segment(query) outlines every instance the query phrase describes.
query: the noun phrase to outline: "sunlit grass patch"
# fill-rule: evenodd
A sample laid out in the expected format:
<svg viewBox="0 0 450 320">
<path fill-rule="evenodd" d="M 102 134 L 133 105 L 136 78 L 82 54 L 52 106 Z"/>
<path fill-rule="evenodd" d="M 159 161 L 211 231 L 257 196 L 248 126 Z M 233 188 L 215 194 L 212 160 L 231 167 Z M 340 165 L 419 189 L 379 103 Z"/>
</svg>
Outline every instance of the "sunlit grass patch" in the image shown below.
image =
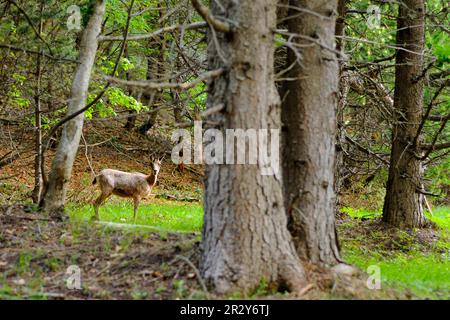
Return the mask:
<svg viewBox="0 0 450 320">
<path fill-rule="evenodd" d="M 437 224 L 437 225 L 448 233 L 450 233 L 450 207 L 438 207 L 433 210 L 433 214 L 430 214 L 428 211 L 426 215 L 428 217 L 427 218 Z"/>
<path fill-rule="evenodd" d="M 110 201 L 100 207 L 100 220 L 104 221 L 129 224 L 146 225 L 169 231 L 182 231 L 197 232 L 201 231 L 203 220 L 203 208 L 201 204 L 196 203 L 169 201 L 162 201 L 160 200 L 153 203 L 144 203 L 140 205 L 136 222 L 133 221 L 133 205 L 128 201 Z M 92 205 L 77 206 L 73 205 L 68 208 L 70 216 L 72 220 L 90 220 L 94 213 Z"/>
<path fill-rule="evenodd" d="M 370 266 L 374 265 L 380 268 L 382 284 L 403 290 L 408 290 L 416 296 L 425 298 L 450 299 L 450 261 L 448 255 L 432 253 L 425 255 L 418 251 L 403 253 L 398 253 L 393 257 L 385 258 L 381 252 L 372 252 L 359 248 L 355 247 L 351 249 L 347 248 L 344 252 L 344 257 L 346 262 L 357 266 L 364 271 Z"/>
<path fill-rule="evenodd" d="M 360 209 L 343 208 L 342 212 L 347 214 L 354 219 L 347 220 L 340 225 L 343 237 L 341 237 L 342 253 L 344 260 L 348 263 L 355 265 L 365 272 L 369 266 L 375 265 L 380 268 L 381 274 L 382 286 L 388 286 L 411 293 L 413 297 L 440 299 L 450 299 L 450 244 L 448 235 L 450 231 L 450 208 L 435 208 L 433 215 L 427 214 L 427 218 L 434 222 L 442 231 L 433 232 L 440 237 L 431 243 L 429 239 L 425 240 L 428 245 L 418 242 L 416 236 L 417 230 L 388 232 L 381 230 L 361 227 L 365 225 L 361 218 L 371 219 L 380 217 L 382 213 L 370 212 Z"/>
<path fill-rule="evenodd" d="M 379 217 L 382 215 L 381 211 L 373 211 L 367 210 L 363 208 L 356 209 L 349 207 L 345 207 L 340 210 L 342 213 L 346 213 L 348 215 L 353 218 L 360 218 L 371 219 Z"/>
</svg>

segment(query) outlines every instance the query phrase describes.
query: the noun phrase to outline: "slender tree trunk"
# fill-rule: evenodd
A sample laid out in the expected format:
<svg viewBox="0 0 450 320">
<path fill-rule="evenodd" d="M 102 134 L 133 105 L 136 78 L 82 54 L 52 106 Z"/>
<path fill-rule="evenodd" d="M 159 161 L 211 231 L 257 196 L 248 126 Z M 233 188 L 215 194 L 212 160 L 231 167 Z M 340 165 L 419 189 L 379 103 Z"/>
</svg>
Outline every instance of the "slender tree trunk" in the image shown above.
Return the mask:
<svg viewBox="0 0 450 320">
<path fill-rule="evenodd" d="M 249 292 L 257 287 L 263 280 L 273 287 L 282 286 L 294 290 L 301 289 L 305 284 L 305 274 L 294 248 L 290 235 L 286 227 L 287 223 L 283 202 L 281 176 L 261 176 L 261 165 L 207 165 L 205 185 L 205 210 L 202 247 L 201 272 L 206 281 L 219 293 L 239 291 Z M 276 0 L 240 0 L 222 0 L 221 4 L 227 9 L 226 16 L 237 23 L 240 27 L 230 35 L 217 34 L 222 57 L 230 60 L 226 63 L 219 56 L 213 40 L 209 41 L 209 62 L 211 70 L 225 66 L 225 74 L 213 81 L 210 85 L 208 108 L 221 104 L 225 105 L 225 111 L 211 116 L 211 120 L 222 122 L 217 128 L 224 133 L 226 129 L 280 129 L 279 98 L 274 84 L 273 73 L 274 58 L 273 29 L 276 24 Z M 212 13 L 217 16 L 224 14 L 215 2 L 212 2 Z"/>
<path fill-rule="evenodd" d="M 166 43 L 165 36 L 166 35 L 162 34 L 154 40 L 156 40 L 155 47 L 158 51 L 158 55 L 156 59 L 151 56 L 152 55 L 147 56 L 148 63 L 147 72 L 147 80 L 151 80 L 155 81 L 160 78 L 162 78 L 162 76 L 165 72 L 165 63 Z M 150 92 L 144 92 L 143 97 L 145 102 L 150 109 L 156 109 L 163 96 L 162 92 L 154 91 Z M 144 123 L 140 126 L 139 131 L 141 134 L 145 134 L 149 130 L 155 125 L 158 115 L 157 111 L 153 110 L 154 112 L 150 113 Z M 166 12 L 164 1 L 160 0 L 159 3 L 160 10 L 159 11 L 159 17 L 161 18 L 165 16 Z M 162 28 L 166 25 L 163 21 L 159 27 Z M 149 46 L 153 46 L 153 42 L 149 42 Z"/>
<path fill-rule="evenodd" d="M 414 142 L 423 114 L 423 83 L 420 76 L 423 69 L 423 65 L 425 9 L 423 0 L 405 0 L 399 7 L 399 13 L 397 25 L 397 46 L 410 51 L 398 50 L 396 58 L 396 73 L 394 107 L 399 115 L 393 129 L 391 159 L 390 167 L 383 213 L 383 221 L 398 227 L 422 227 L 425 223 L 422 204 L 424 196 L 417 191 L 421 189 L 422 163 L 414 156 L 417 151 Z"/>
<path fill-rule="evenodd" d="M 340 197 L 342 186 L 342 181 L 344 162 L 344 154 L 343 150 L 345 143 L 344 118 L 344 114 L 349 87 L 344 75 L 343 71 L 345 64 L 342 60 L 339 64 L 339 99 L 337 104 L 336 117 L 336 157 L 334 173 L 334 188 L 336 196 L 336 212 L 339 212 L 340 201 Z M 338 17 L 336 21 L 336 28 L 335 33 L 337 37 L 336 40 L 336 50 L 345 54 L 345 42 L 341 37 L 345 35 L 346 0 L 338 0 Z"/>
<path fill-rule="evenodd" d="M 286 82 L 284 91 L 286 96 L 282 109 L 283 131 L 283 171 L 285 204 L 289 219 L 289 227 L 299 256 L 316 264 L 331 265 L 338 263 L 340 259 L 335 228 L 335 207 L 334 174 L 336 128 L 336 112 L 338 96 L 338 82 L 339 70 L 336 54 L 302 38 L 295 38 L 298 44 L 303 45 L 301 65 L 296 64 L 287 77 L 295 80 Z M 323 19 L 306 12 L 300 14 L 296 9 L 290 9 L 289 16 L 297 16 L 288 20 L 288 32 L 315 39 L 330 49 L 335 46 L 335 31 L 337 0 L 330 1 L 320 0 L 290 0 L 290 6 L 304 8 L 327 18 Z M 291 50 L 288 54 L 287 66 L 291 66 L 297 57 Z"/>
<path fill-rule="evenodd" d="M 77 152 L 83 127 L 84 115 L 81 114 L 64 125 L 61 136 L 55 156 L 53 160 L 47 188 L 41 204 L 44 210 L 53 213 L 59 213 L 64 208 L 66 192 L 71 175 L 73 163 Z M 97 38 L 101 31 L 101 25 L 105 10 L 105 0 L 97 0 L 94 7 L 94 10 L 84 31 L 81 39 L 80 50 L 79 63 L 76 69 L 71 91 L 71 97 L 68 108 L 68 115 L 72 114 L 81 109 L 85 106 L 91 74 L 98 46 Z"/>
<path fill-rule="evenodd" d="M 132 110 L 129 110 L 128 113 L 127 121 L 124 127 L 127 131 L 128 131 L 132 130 L 135 126 L 137 115 L 136 111 Z M 124 48 L 124 55 L 126 59 L 129 59 L 128 44 L 126 44 Z M 134 88 L 130 88 L 128 92 L 129 96 L 133 96 L 134 92 Z M 131 71 L 130 73 L 129 69 L 126 73 L 126 80 L 130 80 Z"/>
<path fill-rule="evenodd" d="M 35 101 L 35 153 L 36 153 L 35 157 L 34 166 L 35 170 L 34 174 L 35 178 L 34 187 L 32 194 L 32 199 L 34 203 L 38 204 L 41 199 L 41 195 L 43 187 L 43 177 L 41 161 L 42 147 L 42 136 L 41 113 L 41 83 L 42 73 L 41 62 L 42 56 L 40 52 L 37 56 L 36 67 L 36 90 L 34 99 Z M 40 20 L 38 29 L 38 33 L 41 34 L 43 30 L 43 23 L 42 16 L 44 8 L 44 3 L 45 2 L 41 1 L 40 8 Z"/>
<path fill-rule="evenodd" d="M 147 56 L 148 61 L 147 74 L 146 79 L 149 80 L 156 81 L 159 77 L 159 66 L 158 59 L 152 58 L 151 56 Z M 157 105 L 160 99 L 161 93 L 156 91 L 149 91 L 143 92 L 143 100 L 144 104 L 148 106 L 150 110 L 154 109 L 156 104 Z M 149 130 L 155 125 L 158 114 L 159 113 L 154 110 L 147 116 L 145 121 L 139 128 L 139 132 L 144 135 Z M 156 45 L 161 52 L 163 47 L 159 44 Z"/>
</svg>

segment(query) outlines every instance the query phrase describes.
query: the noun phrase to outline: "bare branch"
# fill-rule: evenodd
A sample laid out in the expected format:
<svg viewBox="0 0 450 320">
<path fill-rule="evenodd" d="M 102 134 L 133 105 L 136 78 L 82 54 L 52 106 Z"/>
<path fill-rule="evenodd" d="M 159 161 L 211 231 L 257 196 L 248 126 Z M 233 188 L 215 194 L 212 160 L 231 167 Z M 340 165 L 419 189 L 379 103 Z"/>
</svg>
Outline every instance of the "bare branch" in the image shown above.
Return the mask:
<svg viewBox="0 0 450 320">
<path fill-rule="evenodd" d="M 8 2 L 14 5 L 25 18 L 35 34 L 47 47 L 51 55 L 52 53 L 52 51 L 50 46 L 41 35 L 35 27 L 32 22 L 30 18 L 26 12 L 14 1 L 12 0 L 8 0 Z"/>
<path fill-rule="evenodd" d="M 228 33 L 232 31 L 232 28 L 230 24 L 219 20 L 214 17 L 208 7 L 204 6 L 201 2 L 200 0 L 191 0 L 193 6 L 196 10 L 203 18 L 209 25 L 217 31 L 225 33 Z"/>
<path fill-rule="evenodd" d="M 363 146 L 348 136 L 345 136 L 345 139 L 349 142 L 355 146 L 360 150 L 364 152 L 369 155 L 371 155 L 375 157 L 383 163 L 387 165 L 389 165 L 389 161 L 388 161 L 384 159 L 376 153 L 371 150 L 368 149 Z"/>
<path fill-rule="evenodd" d="M 115 77 L 109 76 L 105 76 L 105 78 L 108 82 L 117 84 L 122 86 L 140 88 L 146 90 L 153 90 L 172 89 L 187 90 L 192 88 L 204 81 L 213 78 L 215 78 L 223 74 L 224 70 L 225 69 L 222 68 L 210 71 L 209 71 L 202 74 L 197 78 L 194 81 L 181 83 L 177 82 L 164 82 L 142 81 L 135 81 L 123 80 Z"/>
<path fill-rule="evenodd" d="M 424 160 L 430 155 L 431 151 L 432 152 L 438 149 L 435 148 L 439 145 L 436 145 L 438 138 L 446 126 L 447 123 L 450 118 L 450 114 L 448 114 L 442 122 L 440 127 L 438 131 L 435 135 L 424 156 L 419 159 Z"/>
<path fill-rule="evenodd" d="M 424 150 L 428 150 L 432 149 L 434 151 L 442 150 L 445 149 L 450 148 L 450 141 L 448 142 L 447 142 L 439 144 L 435 144 L 434 146 L 431 144 L 423 144 L 419 147 Z"/>
<path fill-rule="evenodd" d="M 429 104 L 425 114 L 420 124 L 414 139 L 413 142 L 413 144 L 414 148 L 417 144 L 418 140 L 420 136 L 426 121 L 429 117 L 432 109 L 433 108 L 433 104 L 434 102 L 440 94 L 446 85 L 447 82 L 449 82 L 448 78 L 447 80 L 435 93 Z"/>
<path fill-rule="evenodd" d="M 442 115 L 431 115 L 429 116 L 428 116 L 427 120 L 429 121 L 440 122 L 444 120 L 445 120 L 446 116 Z"/>
<path fill-rule="evenodd" d="M 21 48 L 6 44 L 0 44 L 0 48 L 3 48 L 15 51 L 23 52 L 29 54 L 37 55 L 41 54 L 43 56 L 52 60 L 59 61 L 69 62 L 73 63 L 77 63 L 78 61 L 72 59 L 54 56 L 48 53 L 35 51 L 23 48 Z"/>
<path fill-rule="evenodd" d="M 125 40 L 123 36 L 100 36 L 98 39 L 99 41 L 136 41 L 154 38 L 162 33 L 169 32 L 179 29 L 189 30 L 194 29 L 203 28 L 207 26 L 207 22 L 198 22 L 185 25 L 180 24 L 169 26 L 155 31 L 151 33 L 139 35 L 132 35 L 128 36 L 126 40 Z"/>
</svg>

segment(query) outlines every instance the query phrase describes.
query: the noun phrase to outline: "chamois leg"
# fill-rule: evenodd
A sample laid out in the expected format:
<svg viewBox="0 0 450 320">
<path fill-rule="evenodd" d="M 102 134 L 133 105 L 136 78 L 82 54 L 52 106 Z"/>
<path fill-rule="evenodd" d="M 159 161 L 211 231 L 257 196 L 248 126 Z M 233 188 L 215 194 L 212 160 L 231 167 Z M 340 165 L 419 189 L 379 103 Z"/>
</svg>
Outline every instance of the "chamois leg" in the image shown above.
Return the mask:
<svg viewBox="0 0 450 320">
<path fill-rule="evenodd" d="M 102 203 L 111 195 L 111 193 L 107 194 L 103 193 L 95 200 L 94 204 L 95 216 L 93 216 L 91 220 L 99 221 L 100 220 L 99 213 L 99 208 Z"/>
<path fill-rule="evenodd" d="M 139 197 L 135 197 L 133 198 L 134 202 L 134 216 L 133 218 L 135 224 L 137 217 L 138 209 L 140 202 L 141 198 Z"/>
</svg>

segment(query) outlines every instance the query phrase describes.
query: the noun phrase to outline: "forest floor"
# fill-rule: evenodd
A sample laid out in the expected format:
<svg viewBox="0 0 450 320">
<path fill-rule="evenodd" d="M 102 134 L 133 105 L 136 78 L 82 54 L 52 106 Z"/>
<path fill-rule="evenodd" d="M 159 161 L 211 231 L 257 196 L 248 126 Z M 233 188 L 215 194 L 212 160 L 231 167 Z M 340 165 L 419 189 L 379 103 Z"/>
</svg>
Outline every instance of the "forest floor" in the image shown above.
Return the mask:
<svg viewBox="0 0 450 320">
<path fill-rule="evenodd" d="M 128 222 L 133 213 L 131 204 L 108 203 L 101 211 L 102 223 L 89 223 L 92 207 L 74 206 L 69 209 L 71 218 L 63 222 L 51 221 L 28 206 L 5 206 L 0 209 L 0 299 L 178 299 L 224 298 L 208 294 L 198 274 L 200 236 L 202 213 L 202 204 L 160 200 L 155 204 L 147 204 L 141 208 L 140 218 L 135 226 Z M 450 299 L 449 258 L 450 243 L 448 239 L 450 228 L 430 229 L 402 232 L 388 228 L 375 219 L 369 219 L 343 213 L 338 220 L 338 231 L 342 247 L 342 255 L 346 261 L 360 268 L 361 272 L 350 276 L 335 276 L 313 273 L 312 278 L 318 280 L 315 286 L 300 297 L 286 293 L 272 292 L 263 284 L 250 295 L 235 294 L 225 298 L 339 299 Z M 381 274 L 381 290 L 369 290 L 366 285 L 367 275 L 363 272 L 370 266 L 378 266 Z M 67 281 L 71 275 L 70 266 L 79 267 L 81 284 L 79 289 L 68 289 Z M 434 217 L 439 221 L 439 216 L 448 222 L 449 209 Z"/>
<path fill-rule="evenodd" d="M 100 210 L 101 223 L 90 223 L 93 212 L 91 204 L 98 191 L 92 184 L 93 169 L 97 172 L 106 167 L 129 171 L 148 172 L 150 162 L 147 145 L 153 143 L 144 138 L 139 142 L 128 140 L 126 133 L 119 137 L 108 135 L 106 127 L 101 133 L 101 140 L 108 143 L 97 145 L 98 138 L 90 142 L 89 148 L 81 148 L 75 163 L 69 194 L 68 219 L 61 222 L 52 221 L 36 211 L 28 199 L 32 188 L 32 157 L 24 153 L 12 166 L 2 167 L 0 176 L 9 178 L 0 180 L 0 229 L 0 299 L 196 299 L 219 298 L 208 293 L 198 273 L 201 232 L 203 217 L 202 194 L 202 168 L 193 166 L 180 173 L 168 160 L 164 163 L 154 197 L 147 200 L 140 208 L 137 222 L 132 222 L 132 205 L 127 201 L 112 197 Z M 244 296 L 238 293 L 225 298 L 338 299 L 450 299 L 450 207 L 435 209 L 430 219 L 435 223 L 434 227 L 420 230 L 400 231 L 385 226 L 379 219 L 380 214 L 378 210 L 355 209 L 364 207 L 373 209 L 374 205 L 354 196 L 345 200 L 353 207 L 344 207 L 336 220 L 343 259 L 361 270 L 351 276 L 327 274 L 317 270 L 309 270 L 314 285 L 300 296 L 287 293 L 272 292 L 264 283 L 251 294 Z M 370 290 L 367 286 L 368 273 L 380 271 L 381 289 Z M 80 270 L 80 288 L 69 289 L 67 285 L 74 270 L 73 265 Z"/>
</svg>

